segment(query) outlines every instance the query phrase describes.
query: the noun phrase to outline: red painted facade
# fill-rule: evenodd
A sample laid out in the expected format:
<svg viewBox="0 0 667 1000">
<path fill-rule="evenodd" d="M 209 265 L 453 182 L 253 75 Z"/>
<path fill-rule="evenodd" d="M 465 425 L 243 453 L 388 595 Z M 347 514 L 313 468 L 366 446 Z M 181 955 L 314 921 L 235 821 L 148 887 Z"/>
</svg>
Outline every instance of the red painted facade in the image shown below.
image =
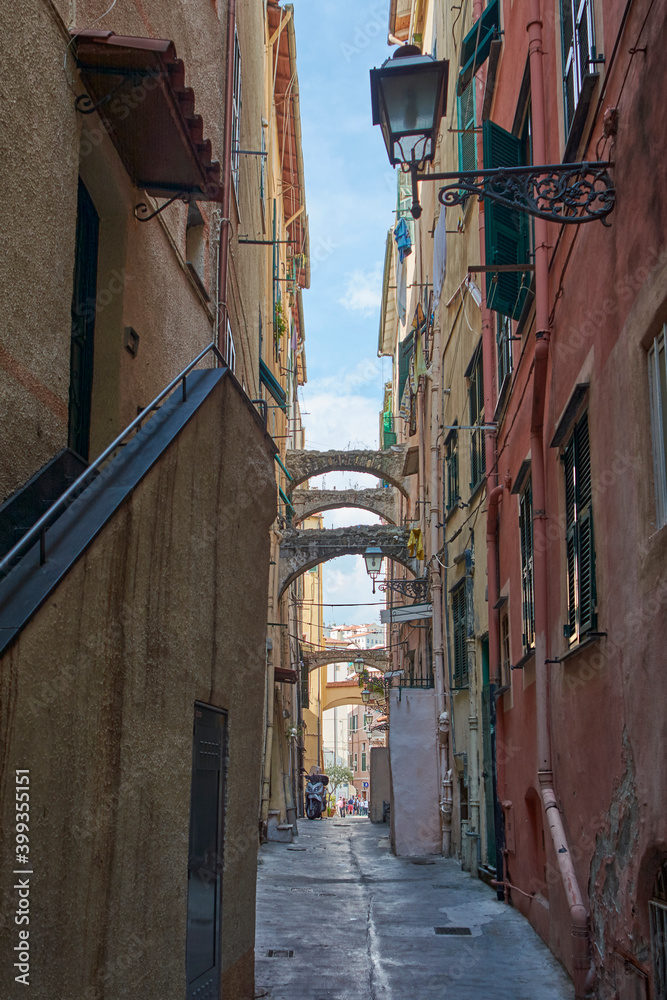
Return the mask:
<svg viewBox="0 0 667 1000">
<path fill-rule="evenodd" d="M 496 465 L 488 481 L 488 491 L 503 485 L 496 536 L 498 581 L 489 581 L 489 613 L 499 631 L 503 614 L 509 615 L 511 688 L 498 698 L 498 794 L 505 818 L 504 879 L 510 896 L 572 973 L 571 922 L 554 840 L 549 832 L 538 775 L 538 683 L 541 671 L 546 695 L 553 782 L 569 852 L 589 919 L 587 988 L 600 998 L 656 996 L 648 908 L 658 870 L 667 856 L 666 702 L 667 596 L 667 527 L 657 525 L 647 352 L 667 319 L 667 186 L 665 95 L 667 91 L 667 4 L 645 0 L 602 0 L 592 5 L 598 53 L 604 52 L 579 148 L 569 158 L 611 160 L 617 201 L 607 228 L 598 221 L 563 227 L 548 222 L 548 331 L 548 354 L 542 439 L 545 475 L 545 510 L 532 510 L 544 533 L 547 582 L 545 644 L 536 655 L 524 655 L 519 497 L 510 491 L 524 462 L 533 460 L 530 435 L 535 374 L 536 312 L 513 330 L 513 384 L 503 412 L 497 414 Z M 578 419 L 586 412 L 589 432 L 596 601 L 595 635 L 574 643 L 563 634 L 568 615 L 567 517 L 563 455 Z M 515 130 L 529 48 L 530 3 L 501 2 L 503 39 L 490 118 L 507 131 Z M 562 162 L 565 149 L 559 2 L 541 0 L 546 163 Z M 496 410 L 497 386 L 493 368 L 485 371 L 487 413 Z M 491 674 L 500 677 L 501 639 L 491 651 Z M 610 121 L 609 109 L 617 109 L 617 134 L 605 136 L 605 116 Z M 586 385 L 575 411 L 566 416 L 577 386 Z M 494 611 L 492 595 L 508 599 Z M 560 427 L 561 446 L 551 446 Z"/>
</svg>

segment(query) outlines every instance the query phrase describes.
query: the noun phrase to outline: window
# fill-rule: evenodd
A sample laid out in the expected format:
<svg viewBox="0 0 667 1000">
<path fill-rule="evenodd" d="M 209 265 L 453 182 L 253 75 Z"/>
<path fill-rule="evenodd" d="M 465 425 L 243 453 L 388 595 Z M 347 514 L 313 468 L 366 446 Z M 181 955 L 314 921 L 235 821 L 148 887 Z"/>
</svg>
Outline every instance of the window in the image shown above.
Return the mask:
<svg viewBox="0 0 667 1000">
<path fill-rule="evenodd" d="M 239 192 L 240 138 L 240 125 L 242 98 L 241 69 L 241 56 L 238 32 L 235 32 L 232 107 L 232 144 L 231 171 L 235 192 L 238 200 Z"/>
<path fill-rule="evenodd" d="M 487 266 L 498 265 L 511 270 L 487 272 L 486 291 L 488 308 L 517 320 L 519 320 L 530 284 L 530 272 L 521 270 L 522 266 L 530 263 L 530 230 L 529 217 L 525 212 L 487 200 L 484 207 L 485 219 L 485 257 Z M 485 169 L 522 166 L 526 164 L 527 139 L 508 132 L 489 120 L 483 122 L 483 164 Z"/>
<path fill-rule="evenodd" d="M 591 61 L 596 58 L 592 0 L 561 0 L 561 16 L 565 134 L 569 134 L 586 76 L 591 72 Z"/>
<path fill-rule="evenodd" d="M 578 641 L 596 624 L 595 607 L 595 581 L 592 494 L 589 435 L 587 413 L 575 425 L 572 436 L 564 451 L 565 494 L 567 537 L 568 618 L 565 628 L 566 635 L 571 641 Z"/>
<path fill-rule="evenodd" d="M 366 752 L 362 749 L 361 758 L 361 772 L 363 773 L 367 771 L 367 756 Z"/>
<path fill-rule="evenodd" d="M 353 769 L 354 773 L 357 773 L 358 767 L 358 754 L 354 753 Z"/>
<path fill-rule="evenodd" d="M 262 215 L 265 220 L 266 217 L 266 190 L 267 168 L 267 156 L 266 137 L 264 123 L 264 119 L 262 119 L 261 138 L 260 174 L 260 195 L 262 211 Z"/>
<path fill-rule="evenodd" d="M 658 873 L 654 886 L 653 895 L 649 903 L 649 909 L 651 940 L 651 948 L 653 961 L 655 997 L 663 997 L 667 995 L 667 861 L 664 861 Z"/>
<path fill-rule="evenodd" d="M 469 380 L 469 404 L 470 426 L 484 424 L 484 390 L 482 346 L 480 342 L 466 374 Z M 484 431 L 480 429 L 471 431 L 471 463 L 470 490 L 472 494 L 483 481 L 485 474 L 485 453 Z"/>
<path fill-rule="evenodd" d="M 502 616 L 501 621 L 500 633 L 501 649 L 501 683 L 504 687 L 510 684 L 511 676 L 511 650 L 509 624 L 509 616 L 506 611 Z"/>
<path fill-rule="evenodd" d="M 354 758 L 352 753 L 348 754 L 348 766 L 352 771 L 354 764 Z"/>
<path fill-rule="evenodd" d="M 196 202 L 191 202 L 188 207 L 186 231 L 186 260 L 196 272 L 201 281 L 205 282 L 206 237 L 204 221 Z"/>
<path fill-rule="evenodd" d="M 655 338 L 648 354 L 649 372 L 649 387 L 654 463 L 657 527 L 661 527 L 667 523 L 667 390 L 666 345 L 667 323 L 659 336 Z"/>
<path fill-rule="evenodd" d="M 460 171 L 472 171 L 477 169 L 477 160 L 475 122 L 475 82 L 473 78 L 470 83 L 460 96 L 457 96 L 458 146 L 459 164 Z"/>
<path fill-rule="evenodd" d="M 449 512 L 457 506 L 460 499 L 459 486 L 458 447 L 458 431 L 452 430 L 447 437 L 445 445 L 445 481 L 446 511 Z"/>
<path fill-rule="evenodd" d="M 467 623 L 465 583 L 461 582 L 451 593 L 453 628 L 454 660 L 454 687 L 458 688 L 466 686 L 468 681 L 467 647 L 466 643 Z"/>
<path fill-rule="evenodd" d="M 512 348 L 512 322 L 511 317 L 496 313 L 496 322 L 497 359 L 498 369 L 498 397 L 501 397 L 506 381 L 513 369 Z"/>
<path fill-rule="evenodd" d="M 223 353 L 224 361 L 233 374 L 235 372 L 235 349 L 233 336 L 230 323 L 228 318 L 227 323 L 227 328 Z"/>
<path fill-rule="evenodd" d="M 519 496 L 519 520 L 522 578 L 522 599 L 523 649 L 525 653 L 535 647 L 534 590 L 533 542 L 532 481 L 529 479 L 527 484 Z"/>
<path fill-rule="evenodd" d="M 472 80 L 474 75 L 489 56 L 492 41 L 499 36 L 499 0 L 490 0 L 481 17 L 474 24 L 463 40 L 461 47 L 460 63 L 461 67 L 458 80 L 457 93 L 462 93 Z"/>
<path fill-rule="evenodd" d="M 358 724 L 358 719 L 356 714 L 352 714 L 349 718 L 349 728 L 350 732 L 356 732 Z"/>
</svg>

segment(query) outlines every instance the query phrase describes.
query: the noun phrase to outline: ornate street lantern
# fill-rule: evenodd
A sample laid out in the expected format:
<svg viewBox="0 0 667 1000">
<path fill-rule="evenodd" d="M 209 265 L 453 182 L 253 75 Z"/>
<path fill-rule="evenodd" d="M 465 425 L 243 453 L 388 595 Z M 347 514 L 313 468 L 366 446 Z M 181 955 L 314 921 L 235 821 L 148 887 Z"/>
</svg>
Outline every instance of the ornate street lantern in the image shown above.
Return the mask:
<svg viewBox="0 0 667 1000">
<path fill-rule="evenodd" d="M 384 556 L 381 549 L 376 546 L 369 546 L 364 553 L 364 559 L 367 571 L 373 582 L 373 594 L 375 594 L 375 583 L 381 571 Z"/>
<path fill-rule="evenodd" d="M 371 70 L 371 92 L 373 124 L 380 124 L 391 165 L 414 164 L 421 166 L 433 161 L 440 123 L 446 104 L 449 61 L 437 61 L 428 55 L 423 55 L 417 46 L 407 45 L 399 48 L 392 58 L 386 60 L 380 69 Z"/>
<path fill-rule="evenodd" d="M 363 674 L 364 670 L 364 661 L 362 657 L 358 656 L 353 662 L 354 673 L 358 675 Z"/>
<path fill-rule="evenodd" d="M 418 181 L 449 181 L 437 194 L 444 206 L 463 205 L 471 195 L 556 223 L 578 224 L 599 219 L 608 225 L 605 218 L 615 206 L 615 189 L 607 171 L 613 164 L 607 161 L 501 166 L 493 165 L 477 170 L 426 174 L 423 167 L 434 159 L 439 125 L 446 108 L 448 63 L 422 54 L 417 46 L 403 46 L 379 68 L 370 70 L 373 123 L 380 125 L 391 164 L 410 174 L 412 183 L 412 215 L 416 220 L 422 214 L 418 193 Z M 490 142 L 484 138 L 484 158 L 486 163 L 488 148 L 491 161 Z M 482 130 L 489 132 L 498 127 L 487 121 Z"/>
<path fill-rule="evenodd" d="M 361 697 L 364 704 L 368 704 L 370 699 L 371 693 L 366 687 L 361 692 Z"/>
</svg>

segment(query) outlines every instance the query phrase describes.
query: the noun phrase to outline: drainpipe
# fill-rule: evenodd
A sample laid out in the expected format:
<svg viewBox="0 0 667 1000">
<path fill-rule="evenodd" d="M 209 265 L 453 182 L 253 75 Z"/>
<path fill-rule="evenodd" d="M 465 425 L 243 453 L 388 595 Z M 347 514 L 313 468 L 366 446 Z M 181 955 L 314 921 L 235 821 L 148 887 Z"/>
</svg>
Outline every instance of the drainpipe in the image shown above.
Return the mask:
<svg viewBox="0 0 667 1000">
<path fill-rule="evenodd" d="M 219 263 L 217 325 L 216 337 L 218 349 L 222 351 L 224 347 L 228 313 L 227 296 L 227 285 L 231 218 L 230 214 L 231 196 L 231 182 L 233 93 L 234 50 L 236 23 L 236 0 L 228 0 L 227 25 L 227 43 L 225 81 L 225 106 L 223 140 L 222 215 L 221 222 Z"/>
<path fill-rule="evenodd" d="M 439 430 L 440 356 L 440 329 L 437 322 L 434 327 L 431 367 L 430 436 L 430 486 L 429 490 L 430 544 L 431 563 L 430 568 L 432 606 L 433 610 L 433 672 L 434 676 L 439 766 L 439 780 L 441 791 L 439 807 L 441 822 L 441 840 L 442 854 L 447 857 L 451 855 L 451 776 L 448 771 L 449 747 L 449 718 L 446 709 L 444 669 L 443 620 L 443 580 L 436 554 L 439 550 L 440 482 L 440 458 L 438 444 Z"/>
<path fill-rule="evenodd" d="M 573 980 L 576 1000 L 583 1000 L 592 985 L 589 975 L 588 916 L 576 875 L 553 785 L 553 778 L 549 724 L 549 696 L 546 673 L 548 614 L 548 574 L 546 528 L 547 522 L 543 430 L 549 350 L 548 253 L 546 221 L 535 218 L 536 337 L 530 434 L 532 473 L 535 592 L 536 670 L 536 693 L 538 776 L 545 815 L 551 834 L 569 910 L 571 923 Z M 542 25 L 539 0 L 531 0 L 530 19 L 528 24 L 534 158 L 537 163 L 547 163 L 546 148 L 544 90 L 542 66 Z"/>
</svg>

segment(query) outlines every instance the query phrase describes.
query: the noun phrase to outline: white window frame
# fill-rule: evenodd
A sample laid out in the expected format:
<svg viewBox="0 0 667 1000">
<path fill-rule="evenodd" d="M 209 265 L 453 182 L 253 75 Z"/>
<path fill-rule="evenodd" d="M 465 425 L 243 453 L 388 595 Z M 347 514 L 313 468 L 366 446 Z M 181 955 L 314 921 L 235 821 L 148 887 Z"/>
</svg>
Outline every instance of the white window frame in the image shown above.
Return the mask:
<svg viewBox="0 0 667 1000">
<path fill-rule="evenodd" d="M 663 527 L 667 522 L 667 344 L 667 324 L 665 324 L 660 334 L 656 336 L 648 352 L 648 373 L 653 449 L 657 528 Z"/>
<path fill-rule="evenodd" d="M 232 98 L 232 138 L 231 161 L 231 171 L 234 188 L 238 203 L 239 193 L 240 143 L 240 129 L 242 98 L 241 65 L 241 53 L 238 32 L 235 28 L 234 53 L 233 87 Z"/>
<path fill-rule="evenodd" d="M 227 323 L 227 328 L 223 353 L 225 362 L 232 373 L 235 374 L 236 370 L 235 367 L 236 357 L 235 348 L 231 325 L 228 318 Z"/>
</svg>

